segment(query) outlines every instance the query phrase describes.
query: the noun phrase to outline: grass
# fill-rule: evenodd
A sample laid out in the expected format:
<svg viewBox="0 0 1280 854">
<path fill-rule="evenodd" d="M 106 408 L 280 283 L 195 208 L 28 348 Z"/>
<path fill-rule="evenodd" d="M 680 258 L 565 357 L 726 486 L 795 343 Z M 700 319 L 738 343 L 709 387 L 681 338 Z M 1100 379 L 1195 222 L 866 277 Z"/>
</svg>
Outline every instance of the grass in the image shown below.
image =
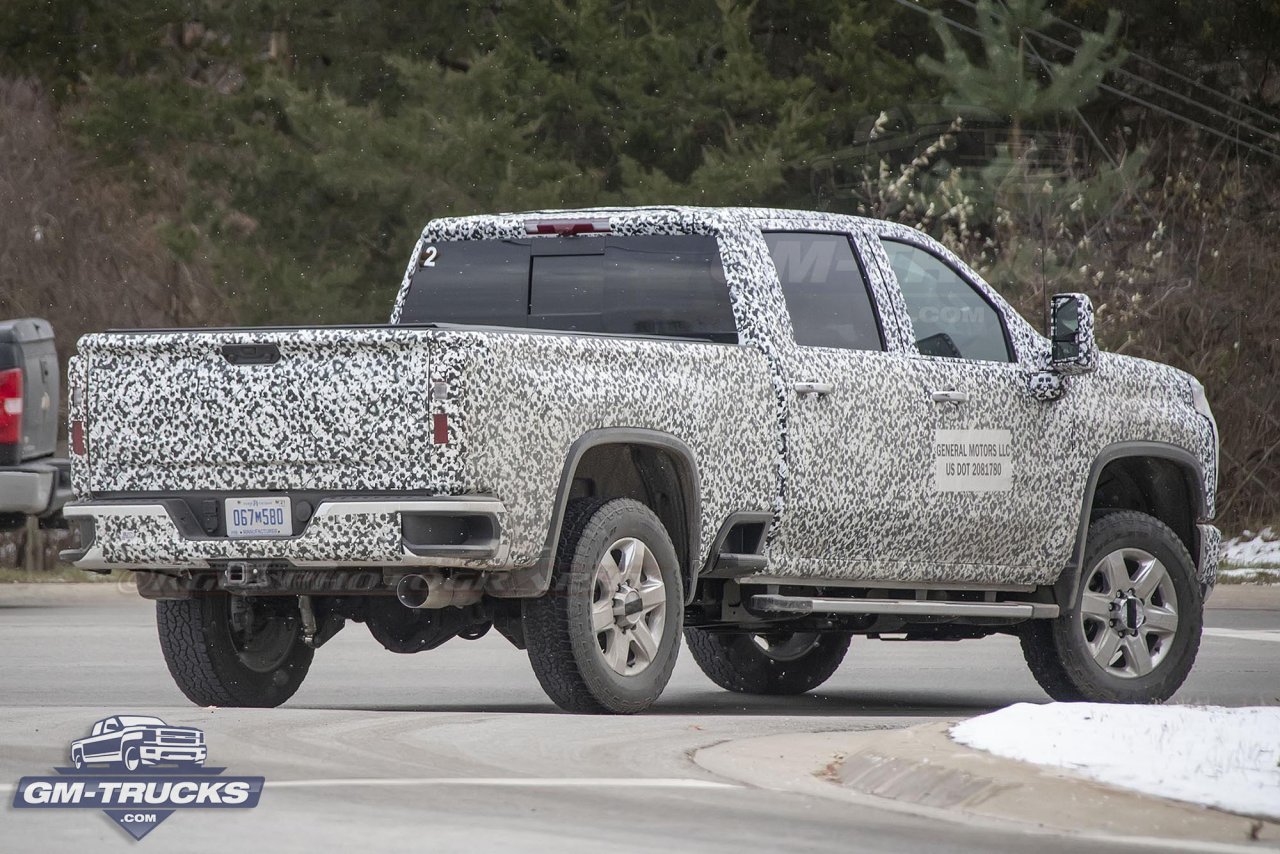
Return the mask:
<svg viewBox="0 0 1280 854">
<path fill-rule="evenodd" d="M 1219 569 L 1217 580 L 1218 585 L 1237 584 L 1280 584 L 1280 567 L 1239 567 L 1224 563 Z"/>
</svg>

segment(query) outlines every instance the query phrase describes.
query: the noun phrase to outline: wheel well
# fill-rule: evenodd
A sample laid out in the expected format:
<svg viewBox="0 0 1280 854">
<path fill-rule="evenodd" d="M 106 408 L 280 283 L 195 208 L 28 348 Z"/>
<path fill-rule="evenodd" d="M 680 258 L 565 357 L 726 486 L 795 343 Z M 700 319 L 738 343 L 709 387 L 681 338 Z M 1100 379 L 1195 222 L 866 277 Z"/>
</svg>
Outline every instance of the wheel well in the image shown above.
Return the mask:
<svg viewBox="0 0 1280 854">
<path fill-rule="evenodd" d="M 690 463 L 668 449 L 639 443 L 612 443 L 593 446 L 585 451 L 574 470 L 568 497 L 630 498 L 644 503 L 656 514 L 670 535 L 687 579 L 697 557 L 695 550 L 697 501 L 696 482 L 689 469 Z"/>
<path fill-rule="evenodd" d="M 1143 512 L 1160 520 L 1170 527 L 1182 541 L 1191 555 L 1197 555 L 1196 522 L 1204 507 L 1197 472 L 1172 459 L 1146 456 L 1116 458 L 1107 464 L 1099 474 L 1090 509 L 1090 516 L 1094 517 L 1108 510 L 1131 510 Z"/>
</svg>

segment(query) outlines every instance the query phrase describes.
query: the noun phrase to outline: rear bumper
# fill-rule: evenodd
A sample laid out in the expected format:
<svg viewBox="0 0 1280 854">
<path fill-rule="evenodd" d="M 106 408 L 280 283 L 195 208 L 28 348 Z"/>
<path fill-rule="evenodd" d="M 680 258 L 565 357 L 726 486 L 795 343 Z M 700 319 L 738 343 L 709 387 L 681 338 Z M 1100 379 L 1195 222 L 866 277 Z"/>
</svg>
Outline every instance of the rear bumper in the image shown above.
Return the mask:
<svg viewBox="0 0 1280 854">
<path fill-rule="evenodd" d="M 70 499 L 69 466 L 66 460 L 52 459 L 43 459 L 15 466 L 0 468 L 0 513 L 17 513 L 39 516 L 51 514 L 61 508 Z"/>
<path fill-rule="evenodd" d="M 447 566 L 496 569 L 505 568 L 509 549 L 504 534 L 505 508 L 498 499 L 487 496 L 434 497 L 381 497 L 338 497 L 318 502 L 309 520 L 296 536 L 236 539 L 220 536 L 206 536 L 177 520 L 174 499 L 87 501 L 65 506 L 65 518 L 81 527 L 82 549 L 62 553 L 62 558 L 85 570 L 136 569 L 213 569 L 229 561 L 262 561 L 304 567 L 385 567 Z"/>
</svg>

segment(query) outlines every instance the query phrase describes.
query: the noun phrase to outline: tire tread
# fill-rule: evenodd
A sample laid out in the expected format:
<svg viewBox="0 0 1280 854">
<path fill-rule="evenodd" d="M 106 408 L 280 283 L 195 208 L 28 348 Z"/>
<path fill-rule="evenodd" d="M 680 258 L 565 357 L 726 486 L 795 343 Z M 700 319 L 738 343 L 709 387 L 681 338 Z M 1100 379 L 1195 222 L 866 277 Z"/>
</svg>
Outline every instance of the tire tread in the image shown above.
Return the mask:
<svg viewBox="0 0 1280 854">
<path fill-rule="evenodd" d="M 209 596 L 177 600 L 157 600 L 156 607 L 158 636 L 167 667 L 177 686 L 190 701 L 201 706 L 246 707 L 275 707 L 290 698 L 302 684 L 315 651 L 297 641 L 289 659 L 282 669 L 286 678 L 266 683 L 261 675 L 238 672 L 239 662 L 231 660 L 235 653 L 218 642 L 217 633 L 225 630 L 214 615 L 214 601 Z"/>
<path fill-rule="evenodd" d="M 1182 565 L 1165 567 L 1171 574 L 1187 569 L 1192 602 L 1184 602 L 1180 591 L 1179 618 L 1190 621 L 1191 631 L 1186 648 L 1158 682 L 1141 689 L 1115 681 L 1109 686 L 1097 679 L 1093 672 L 1094 664 L 1086 649 L 1068 640 L 1062 620 L 1075 620 L 1074 602 L 1054 620 L 1034 620 L 1026 624 L 1019 634 L 1024 657 L 1036 681 L 1052 699 L 1062 702 L 1158 703 L 1168 699 L 1182 684 L 1194 663 L 1200 642 L 1203 615 L 1198 583 L 1195 579 L 1194 563 L 1182 540 L 1163 522 L 1145 513 L 1123 509 L 1096 513 L 1089 527 L 1083 567 L 1089 568 L 1093 557 L 1093 545 L 1121 534 L 1150 536 L 1175 553 Z"/>
<path fill-rule="evenodd" d="M 237 698 L 227 688 L 219 675 L 205 639 L 200 610 L 201 604 L 196 598 L 180 600 L 157 600 L 157 627 L 166 664 L 179 689 L 192 702 L 202 706 L 238 706 Z"/>
<path fill-rule="evenodd" d="M 570 620 L 568 591 L 576 573 L 580 574 L 589 570 L 575 568 L 579 543 L 601 527 L 608 527 L 627 517 L 636 515 L 646 518 L 665 536 L 665 530 L 655 514 L 645 504 L 629 499 L 591 497 L 571 500 L 568 505 L 562 525 L 550 589 L 545 595 L 523 601 L 522 620 L 528 655 L 536 677 L 546 693 L 561 708 L 574 713 L 599 714 L 632 714 L 645 710 L 656 698 L 640 701 L 619 694 L 603 682 L 590 683 L 577 658 Z M 674 654 L 658 687 L 658 692 L 665 686 L 675 659 Z M 679 619 L 680 611 L 676 610 L 668 619 Z M 672 549 L 668 536 L 665 545 Z"/>
<path fill-rule="evenodd" d="M 736 633 L 716 633 L 690 628 L 685 631 L 685 642 L 700 668 L 714 683 L 727 690 L 738 693 L 766 695 L 792 695 L 801 694 L 820 686 L 836 672 L 846 655 L 850 642 L 849 635 L 822 634 L 814 650 L 801 659 L 785 662 L 772 661 L 756 648 L 748 635 Z"/>
</svg>

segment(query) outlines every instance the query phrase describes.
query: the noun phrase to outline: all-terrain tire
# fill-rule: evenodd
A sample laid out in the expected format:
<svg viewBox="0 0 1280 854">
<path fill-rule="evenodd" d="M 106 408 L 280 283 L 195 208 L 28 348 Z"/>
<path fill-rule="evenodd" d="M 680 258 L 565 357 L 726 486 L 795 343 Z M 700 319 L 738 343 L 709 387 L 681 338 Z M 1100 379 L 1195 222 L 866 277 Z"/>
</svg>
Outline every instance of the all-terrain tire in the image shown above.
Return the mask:
<svg viewBox="0 0 1280 854">
<path fill-rule="evenodd" d="M 751 633 L 710 632 L 688 627 L 685 632 L 685 641 L 694 659 L 705 674 L 720 687 L 738 693 L 766 695 L 795 695 L 804 693 L 821 685 L 833 675 L 845 657 L 850 644 L 850 636 L 846 634 L 819 634 L 813 641 L 811 648 L 795 657 L 772 657 Z"/>
<path fill-rule="evenodd" d="M 1074 601 L 1066 605 L 1057 619 L 1028 621 L 1020 631 L 1021 646 L 1030 671 L 1047 694 L 1055 700 L 1124 703 L 1160 703 L 1172 696 L 1185 681 L 1198 652 L 1203 624 L 1203 595 L 1194 564 L 1183 542 L 1166 524 L 1146 514 L 1133 511 L 1113 511 L 1095 517 L 1088 529 L 1082 576 Z M 1176 593 L 1178 625 L 1160 661 L 1145 675 L 1120 677 L 1100 665 L 1091 652 L 1081 619 L 1082 601 L 1087 592 L 1087 579 L 1104 558 L 1123 548 L 1141 549 L 1162 563 Z"/>
<path fill-rule="evenodd" d="M 215 592 L 181 600 L 156 600 L 159 638 L 167 666 L 178 687 L 189 700 L 201 706 L 248 707 L 275 707 L 289 699 L 299 688 L 309 669 L 315 651 L 303 642 L 299 618 L 285 610 L 273 619 L 281 621 L 270 629 L 280 633 L 277 649 L 267 658 L 256 657 L 239 648 L 233 637 L 230 595 Z M 272 603 L 266 607 L 281 608 L 280 603 Z"/>
<path fill-rule="evenodd" d="M 678 654 L 683 617 L 683 585 L 677 555 L 666 529 L 648 506 L 630 499 L 585 498 L 572 500 L 566 509 L 549 590 L 544 596 L 522 600 L 522 625 L 531 665 L 546 694 L 560 707 L 570 712 L 626 714 L 642 712 L 657 700 L 670 678 Z M 592 603 L 599 598 L 600 569 L 607 552 L 617 543 L 634 539 L 642 543 L 657 562 L 648 569 L 650 588 L 661 578 L 663 614 L 660 630 L 654 633 L 655 650 L 642 671 L 630 675 L 617 671 L 607 662 L 600 635 L 592 626 Z"/>
</svg>

